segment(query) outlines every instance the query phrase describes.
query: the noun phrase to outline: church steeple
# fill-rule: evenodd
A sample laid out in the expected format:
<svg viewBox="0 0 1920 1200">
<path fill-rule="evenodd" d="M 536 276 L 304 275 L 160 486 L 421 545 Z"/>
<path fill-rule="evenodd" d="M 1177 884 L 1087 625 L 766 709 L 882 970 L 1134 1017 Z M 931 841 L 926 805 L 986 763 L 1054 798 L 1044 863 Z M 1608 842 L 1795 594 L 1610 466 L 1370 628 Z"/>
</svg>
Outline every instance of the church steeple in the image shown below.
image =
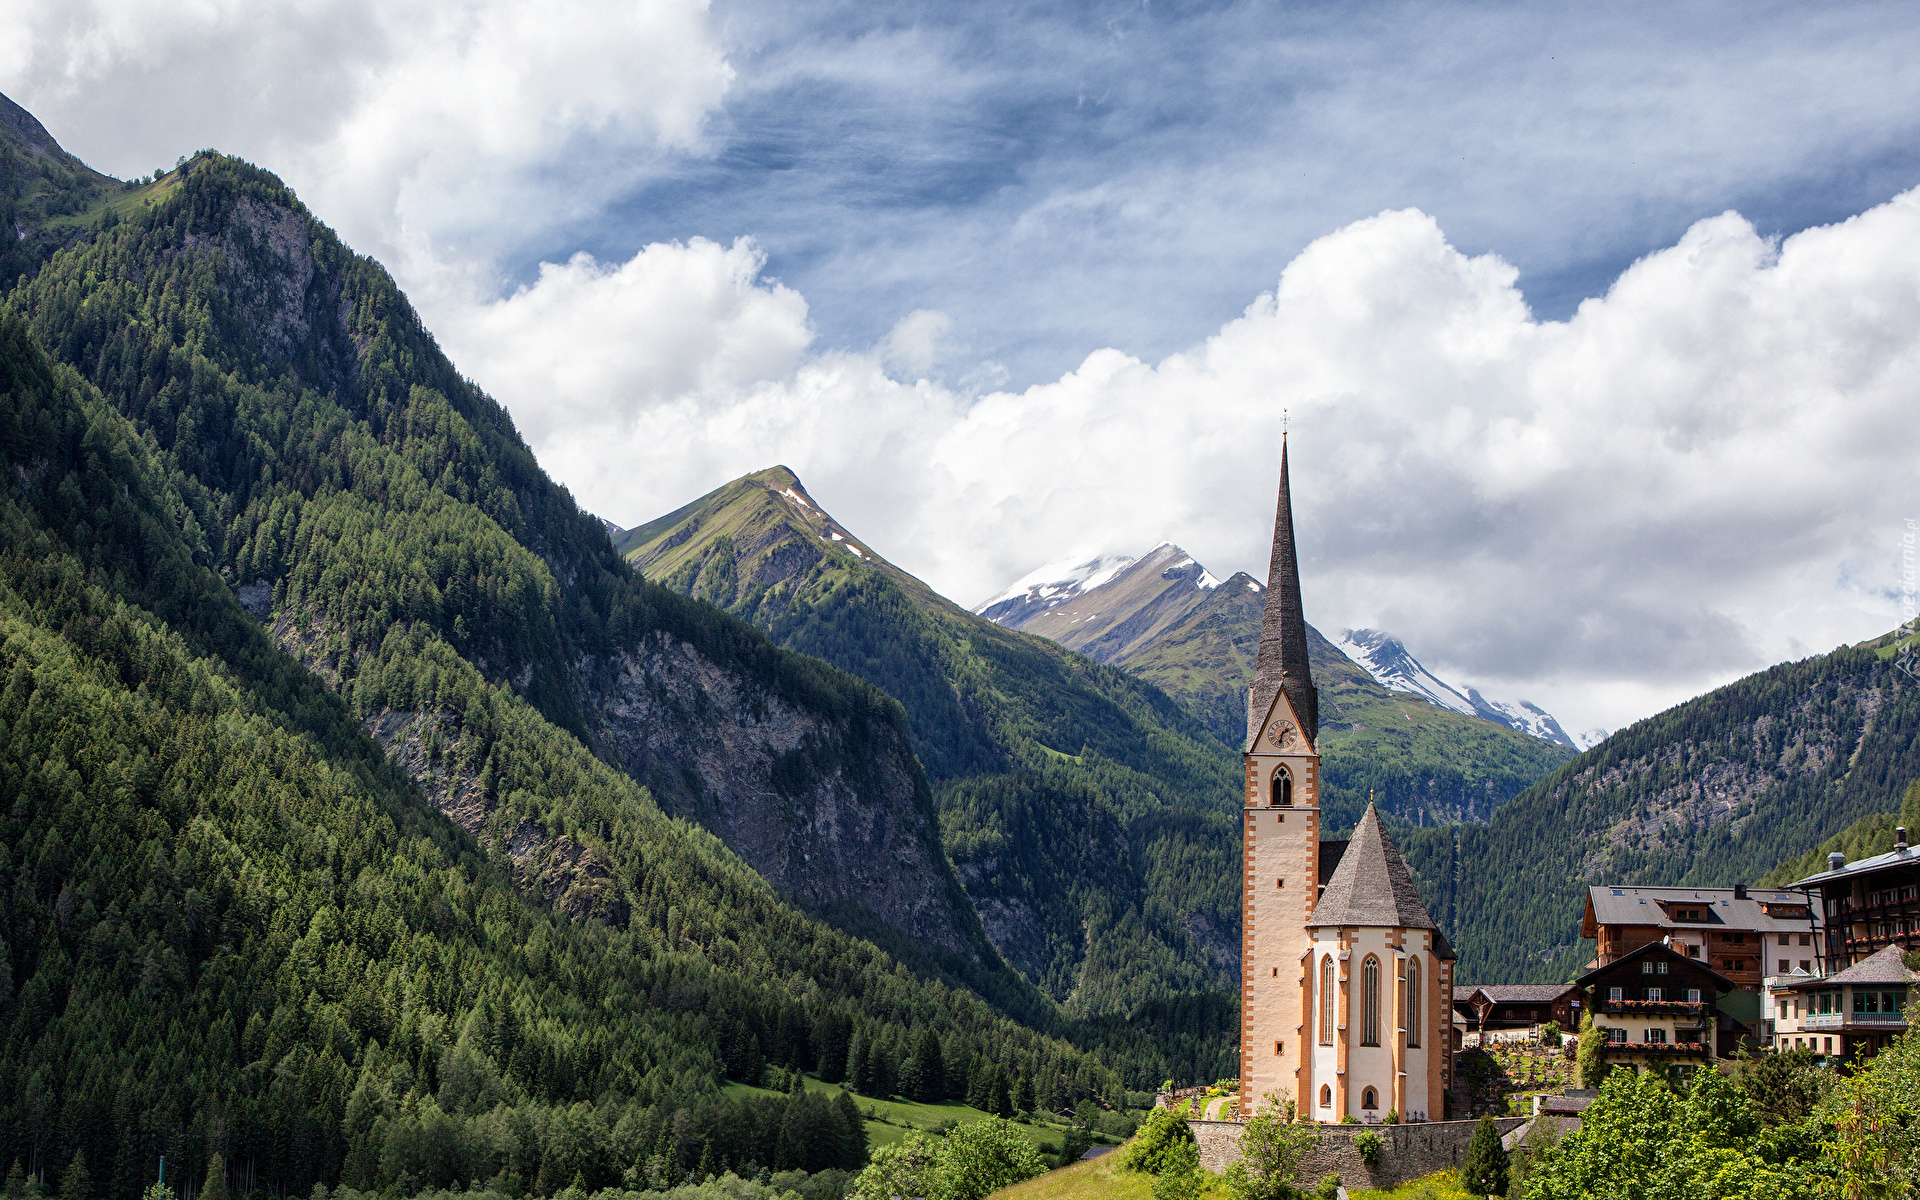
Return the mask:
<svg viewBox="0 0 1920 1200">
<path fill-rule="evenodd" d="M 1254 683 L 1249 695 L 1248 749 L 1257 737 L 1276 693 L 1284 688 L 1309 745 L 1317 745 L 1317 691 L 1312 682 L 1291 515 L 1287 447 L 1284 433 L 1282 459 L 1273 543 Z"/>
</svg>

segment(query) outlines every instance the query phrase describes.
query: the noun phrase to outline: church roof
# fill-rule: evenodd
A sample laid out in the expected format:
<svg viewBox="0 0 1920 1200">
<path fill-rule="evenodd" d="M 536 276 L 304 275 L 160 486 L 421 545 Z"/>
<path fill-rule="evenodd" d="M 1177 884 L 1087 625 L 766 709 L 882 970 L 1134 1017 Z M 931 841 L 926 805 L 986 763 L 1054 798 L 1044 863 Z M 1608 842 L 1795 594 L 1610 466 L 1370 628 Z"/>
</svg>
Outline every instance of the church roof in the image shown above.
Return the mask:
<svg viewBox="0 0 1920 1200">
<path fill-rule="evenodd" d="M 1407 867 L 1383 827 L 1376 806 L 1370 803 L 1346 848 L 1309 921 L 1310 926 L 1354 926 L 1438 929 L 1420 899 Z"/>
<path fill-rule="evenodd" d="M 1309 746 L 1317 746 L 1317 692 L 1312 681 L 1291 514 L 1287 451 L 1284 439 L 1274 535 L 1256 666 L 1256 676 L 1249 695 L 1247 747 L 1251 750 L 1277 693 L 1284 689 Z"/>
</svg>

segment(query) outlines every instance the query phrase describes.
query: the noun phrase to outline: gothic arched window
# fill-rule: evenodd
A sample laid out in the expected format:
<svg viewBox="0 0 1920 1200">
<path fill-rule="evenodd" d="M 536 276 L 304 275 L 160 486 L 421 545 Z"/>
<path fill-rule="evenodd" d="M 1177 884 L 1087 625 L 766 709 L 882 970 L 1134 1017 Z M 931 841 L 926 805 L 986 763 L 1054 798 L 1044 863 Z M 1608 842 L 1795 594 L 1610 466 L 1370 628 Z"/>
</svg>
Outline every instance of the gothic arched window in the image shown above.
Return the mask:
<svg viewBox="0 0 1920 1200">
<path fill-rule="evenodd" d="M 1420 970 L 1418 956 L 1408 958 L 1406 981 L 1406 994 L 1408 1041 L 1409 1047 L 1418 1047 L 1421 1043 Z"/>
<path fill-rule="evenodd" d="M 1363 1015 L 1361 1045 L 1379 1046 L 1380 984 L 1380 964 L 1377 958 L 1368 955 L 1363 966 Z"/>
<path fill-rule="evenodd" d="M 1331 1108 L 1332 1094 L 1330 1086 L 1323 1084 L 1320 1090 L 1320 1097 L 1319 1101 L 1320 1107 L 1327 1108 Z"/>
<path fill-rule="evenodd" d="M 1276 770 L 1271 780 L 1270 801 L 1273 806 L 1291 806 L 1293 802 L 1293 782 L 1289 769 L 1283 765 Z"/>
<path fill-rule="evenodd" d="M 1323 958 L 1320 975 L 1320 999 L 1319 1044 L 1330 1046 L 1334 1044 L 1335 1018 L 1335 968 L 1333 958 L 1329 955 Z"/>
<path fill-rule="evenodd" d="M 1362 1108 L 1368 1110 L 1374 1110 L 1378 1108 L 1377 1092 L 1374 1088 L 1370 1087 L 1363 1090 L 1362 1101 Z"/>
</svg>

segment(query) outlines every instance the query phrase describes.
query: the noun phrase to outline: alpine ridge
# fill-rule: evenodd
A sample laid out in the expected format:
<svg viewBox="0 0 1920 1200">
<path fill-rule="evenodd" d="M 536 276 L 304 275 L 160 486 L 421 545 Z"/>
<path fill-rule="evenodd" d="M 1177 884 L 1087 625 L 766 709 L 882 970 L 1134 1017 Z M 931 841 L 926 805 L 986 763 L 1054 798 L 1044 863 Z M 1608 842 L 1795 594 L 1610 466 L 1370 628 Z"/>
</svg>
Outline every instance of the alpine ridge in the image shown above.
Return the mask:
<svg viewBox="0 0 1920 1200">
<path fill-rule="evenodd" d="M 1242 572 L 1220 581 L 1183 549 L 1166 542 L 1140 558 L 1104 556 L 1043 566 L 975 610 L 1003 626 L 1043 636 L 1097 660 L 1119 666 L 1157 685 L 1202 721 L 1215 738 L 1235 745 L 1244 735 L 1248 689 L 1253 677 L 1265 586 Z M 1572 742 L 1536 736 L 1503 710 L 1476 711 L 1464 698 L 1445 706 L 1415 689 L 1382 680 L 1307 624 L 1307 652 L 1318 688 L 1327 820 L 1333 829 L 1354 824 L 1372 794 L 1385 812 L 1411 824 L 1485 819 L 1493 810 L 1566 760 Z"/>
<path fill-rule="evenodd" d="M 1230 751 L 1152 685 L 1038 639 L 1006 630 L 953 604 L 898 567 L 826 512 L 789 468 L 775 467 L 733 481 L 671 513 L 621 534 L 618 546 L 647 577 L 751 621 L 784 647 L 816 656 L 870 682 L 901 702 L 912 743 L 932 779 L 945 847 L 996 946 L 1013 964 L 1076 1014 L 1123 1014 L 1147 999 L 1230 987 L 1238 960 L 1238 903 L 1233 881 L 1238 781 Z"/>
</svg>

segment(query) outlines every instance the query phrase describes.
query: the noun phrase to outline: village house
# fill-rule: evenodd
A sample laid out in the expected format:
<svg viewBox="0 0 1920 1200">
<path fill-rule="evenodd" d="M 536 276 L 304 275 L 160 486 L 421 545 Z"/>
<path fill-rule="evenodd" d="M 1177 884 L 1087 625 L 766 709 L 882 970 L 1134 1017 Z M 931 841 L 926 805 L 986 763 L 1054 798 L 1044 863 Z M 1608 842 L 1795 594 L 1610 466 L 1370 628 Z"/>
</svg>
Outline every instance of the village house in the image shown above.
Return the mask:
<svg viewBox="0 0 1920 1200">
<path fill-rule="evenodd" d="M 1640 1068 L 1701 1067 L 1734 1052 L 1753 1028 L 1723 1010 L 1720 1003 L 1736 989 L 1733 981 L 1698 957 L 1686 955 L 1661 942 L 1650 942 L 1587 971 L 1576 980 L 1582 1007 L 1592 1012 L 1595 1025 L 1605 1031 L 1608 1041 L 1606 1054 L 1610 1063 Z"/>
<path fill-rule="evenodd" d="M 1842 1061 L 1851 1056 L 1866 1057 L 1878 1052 L 1907 1029 L 1906 1007 L 1920 974 L 1904 966 L 1902 946 L 1890 944 L 1855 964 L 1829 976 L 1779 980 L 1772 990 L 1774 1046 L 1781 1051 L 1808 1049 L 1825 1058 Z"/>
<path fill-rule="evenodd" d="M 1908 845 L 1905 827 L 1895 830 L 1895 844 L 1890 852 L 1849 863 L 1839 853 L 1829 854 L 1827 871 L 1794 882 L 1793 888 L 1807 890 L 1818 898 L 1826 930 L 1825 951 L 1835 970 L 1858 964 L 1887 946 L 1915 949 L 1920 938 L 1920 855 Z"/>
<path fill-rule="evenodd" d="M 1571 1031 L 1577 1026 L 1579 1011 L 1577 1002 L 1580 989 L 1573 983 L 1556 984 L 1523 984 L 1455 985 L 1454 1010 L 1456 1021 L 1467 1032 L 1486 1033 L 1532 1029 L 1550 1021 L 1558 1023 L 1562 1030 Z"/>
</svg>

